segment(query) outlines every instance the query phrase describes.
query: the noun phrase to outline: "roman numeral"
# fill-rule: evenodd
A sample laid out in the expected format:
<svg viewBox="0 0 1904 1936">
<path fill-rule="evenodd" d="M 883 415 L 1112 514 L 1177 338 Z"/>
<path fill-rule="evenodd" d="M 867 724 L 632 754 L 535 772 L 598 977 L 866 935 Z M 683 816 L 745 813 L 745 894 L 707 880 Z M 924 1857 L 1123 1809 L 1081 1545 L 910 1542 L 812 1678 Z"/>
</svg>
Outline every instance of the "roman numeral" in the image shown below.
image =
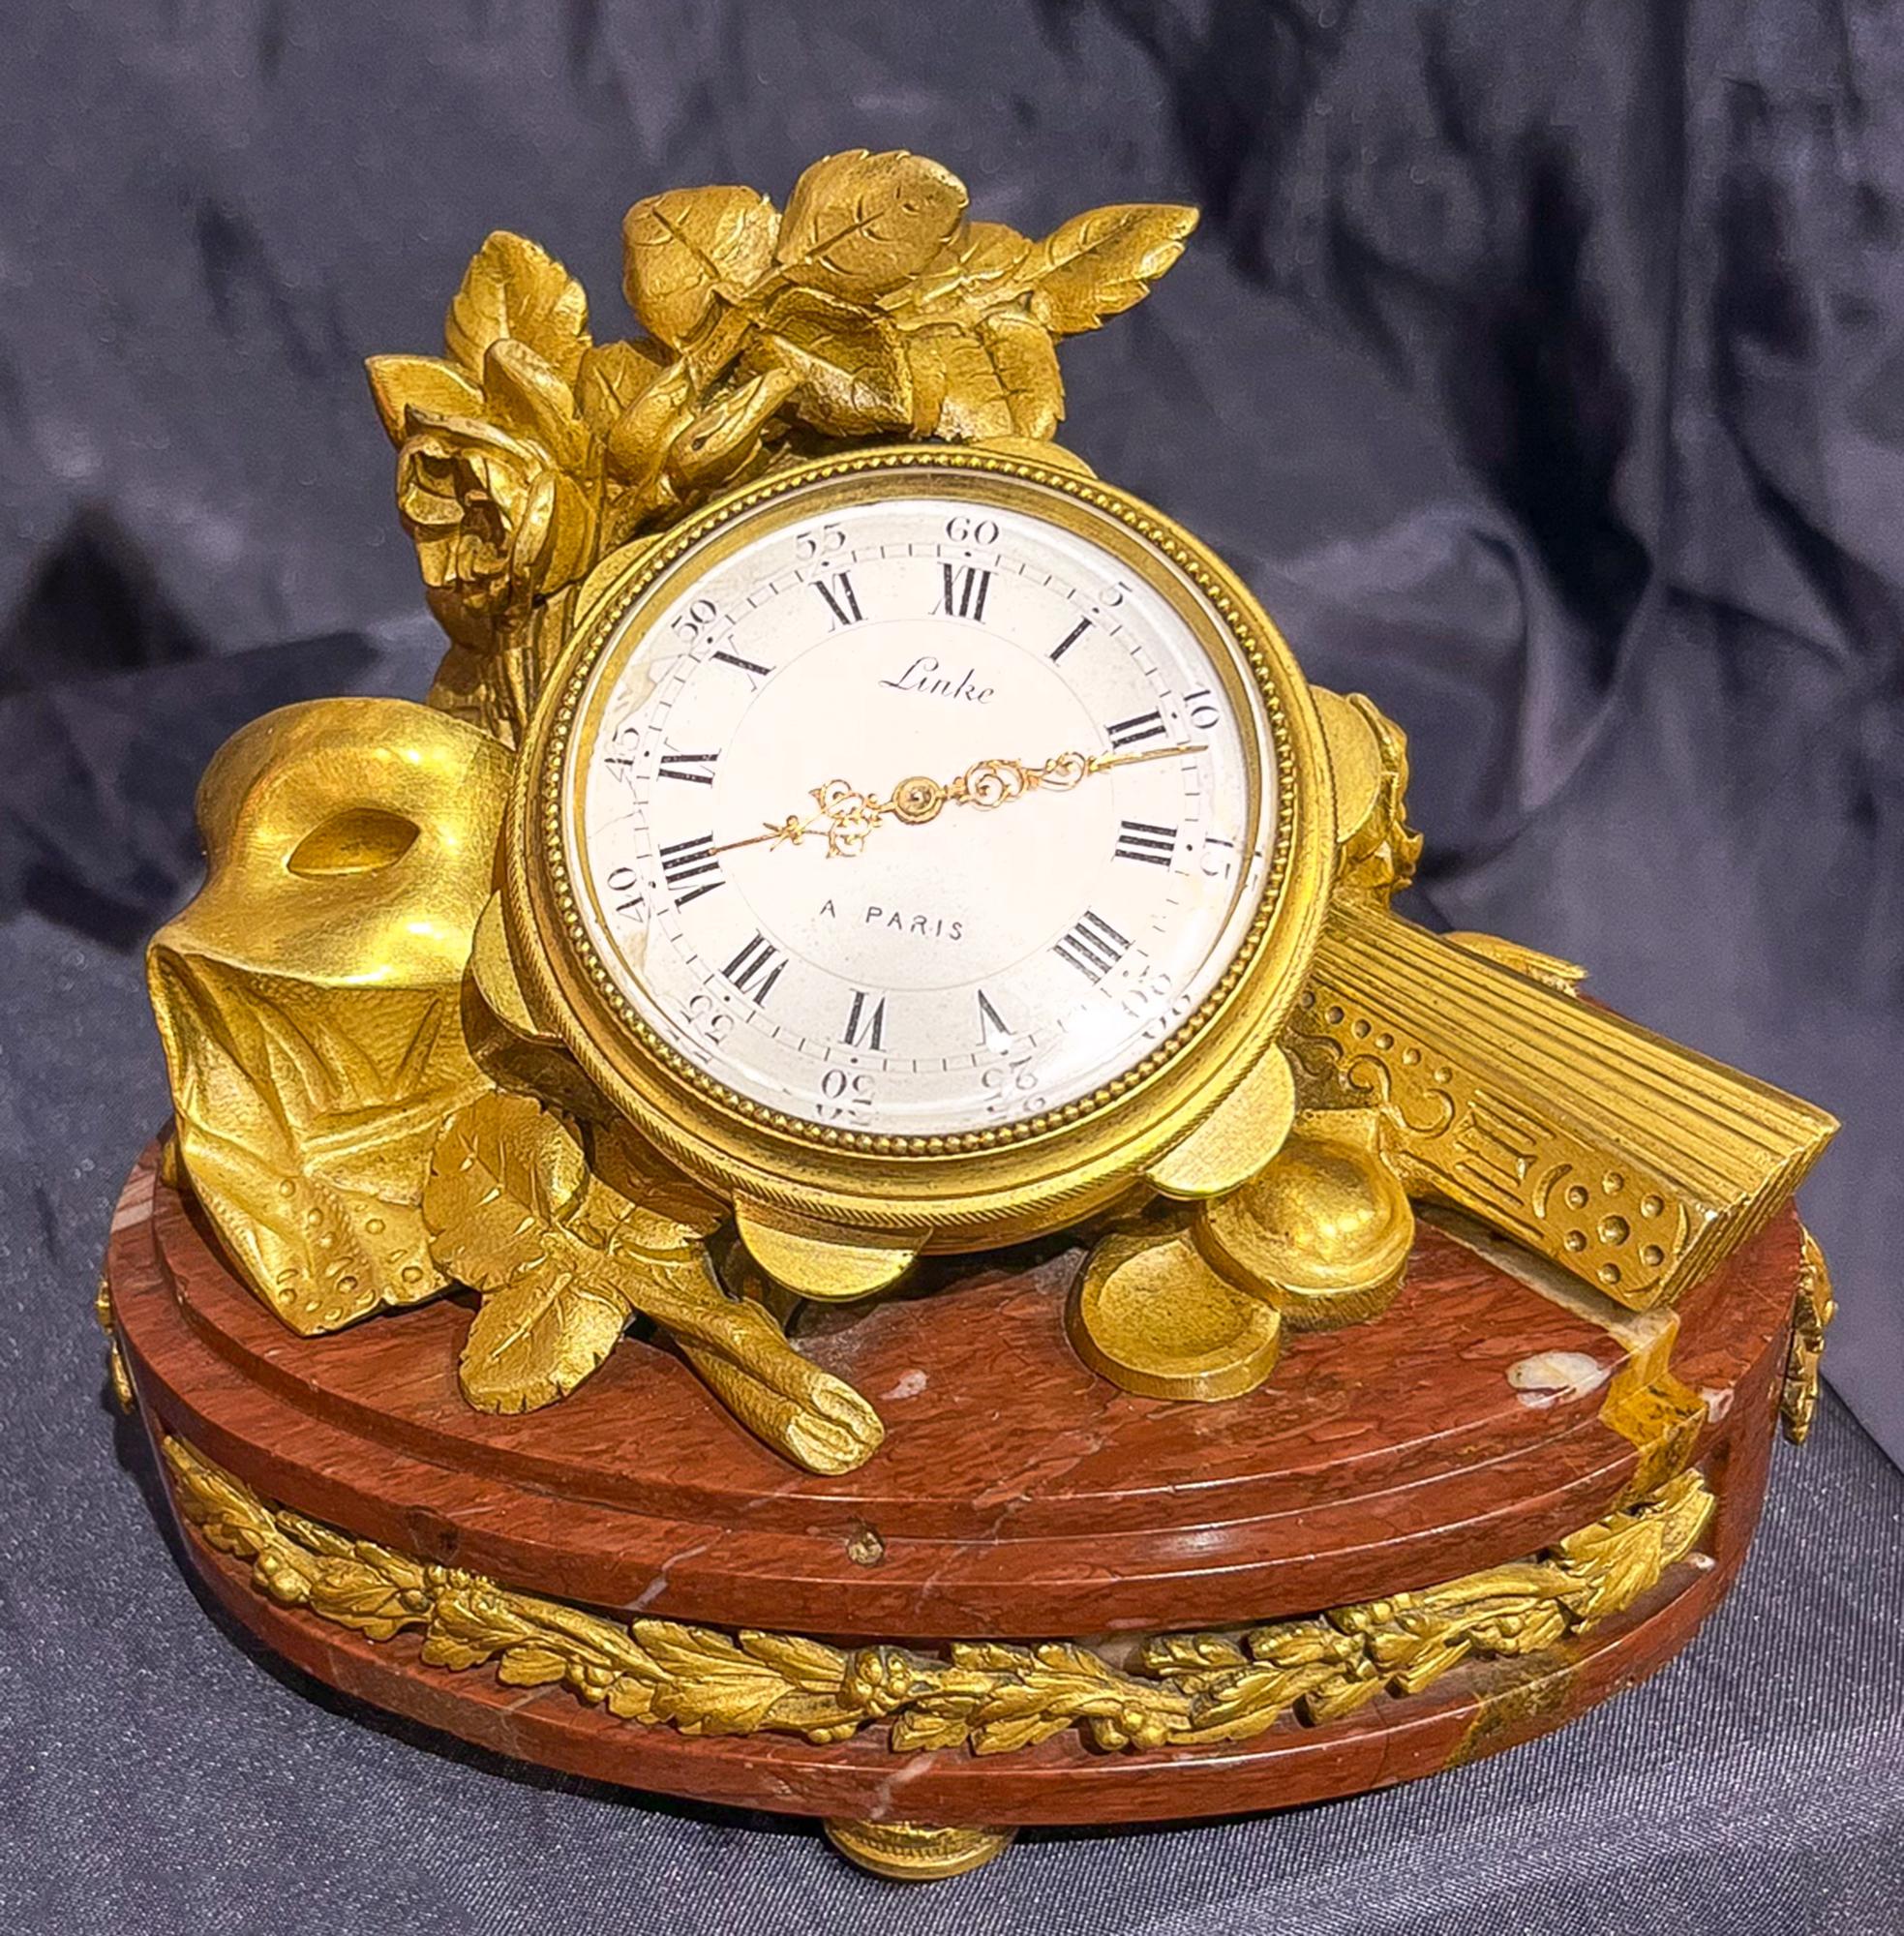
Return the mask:
<svg viewBox="0 0 1904 1936">
<path fill-rule="evenodd" d="M 835 629 L 862 620 L 862 614 L 848 573 L 841 571 L 831 584 L 823 580 L 813 581 L 814 588 L 832 614 Z"/>
<path fill-rule="evenodd" d="M 1109 724 L 1105 729 L 1113 749 L 1121 750 L 1143 741 L 1164 735 L 1166 729 L 1160 712 L 1154 711 Z"/>
<path fill-rule="evenodd" d="M 1012 1032 L 983 990 L 980 989 L 977 993 L 982 1046 L 987 1048 L 1003 1048 L 1009 1046 L 1012 1039 Z"/>
<path fill-rule="evenodd" d="M 669 753 L 661 754 L 658 770 L 658 777 L 710 785 L 713 783 L 713 769 L 719 755 L 715 752 L 696 753 Z"/>
<path fill-rule="evenodd" d="M 661 847 L 659 852 L 664 879 L 681 908 L 723 884 L 718 858 L 711 853 L 712 835 L 709 833 Z M 696 883 L 682 892 L 684 884 Z"/>
<path fill-rule="evenodd" d="M 1166 868 L 1170 865 L 1177 838 L 1177 828 L 1127 820 L 1121 821 L 1115 858 L 1150 862 Z"/>
<path fill-rule="evenodd" d="M 992 575 L 990 570 L 973 566 L 956 567 L 949 561 L 942 564 L 944 579 L 943 600 L 938 612 L 982 624 L 985 602 Z"/>
<path fill-rule="evenodd" d="M 721 970 L 722 974 L 743 992 L 750 993 L 757 1005 L 763 1002 L 780 977 L 786 957 L 762 935 L 757 932 Z"/>
<path fill-rule="evenodd" d="M 1054 945 L 1054 953 L 1096 984 L 1113 968 L 1133 943 L 1094 911 L 1088 910 L 1078 923 Z"/>
<path fill-rule="evenodd" d="M 1049 658 L 1053 663 L 1060 659 L 1091 627 L 1091 620 L 1086 618 L 1081 620 L 1049 653 Z"/>
<path fill-rule="evenodd" d="M 770 669 L 726 650 L 714 650 L 710 658 L 727 663 L 746 673 L 751 681 L 766 681 L 771 675 Z"/>
<path fill-rule="evenodd" d="M 883 996 L 869 1007 L 867 994 L 855 990 L 843 1033 L 843 1040 L 847 1045 L 880 1050 L 883 1046 L 883 1028 L 887 1002 Z"/>
</svg>

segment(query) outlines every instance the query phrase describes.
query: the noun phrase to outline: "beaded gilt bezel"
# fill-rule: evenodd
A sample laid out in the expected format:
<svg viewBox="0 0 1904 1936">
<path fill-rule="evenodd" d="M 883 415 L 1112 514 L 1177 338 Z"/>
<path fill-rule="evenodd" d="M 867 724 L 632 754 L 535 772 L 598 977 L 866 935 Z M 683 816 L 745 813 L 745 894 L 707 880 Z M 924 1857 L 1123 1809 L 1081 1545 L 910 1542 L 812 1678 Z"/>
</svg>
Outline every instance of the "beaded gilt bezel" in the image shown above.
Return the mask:
<svg viewBox="0 0 1904 1936">
<path fill-rule="evenodd" d="M 745 1120 L 824 1147 L 890 1156 L 932 1156 L 987 1150 L 1024 1141 L 1082 1119 L 1123 1097 L 1186 1052 L 1254 964 L 1284 902 L 1293 832 L 1288 719 L 1277 675 L 1256 634 L 1222 579 L 1178 533 L 1093 478 L 990 453 L 945 448 L 886 450 L 828 460 L 760 481 L 687 521 L 651 549 L 573 647 L 550 699 L 554 711 L 538 755 L 535 793 L 542 856 L 564 941 L 595 998 L 625 1036 L 684 1084 Z M 1229 963 L 1201 1003 L 1162 1042 L 1112 1080 L 1043 1113 L 1008 1126 L 932 1135 L 892 1135 L 817 1124 L 747 1098 L 695 1065 L 643 1020 L 605 963 L 583 919 L 562 835 L 577 779 L 568 763 L 574 728 L 598 666 L 641 598 L 688 552 L 761 506 L 838 478 L 934 469 L 1000 476 L 1056 491 L 1114 520 L 1160 553 L 1196 589 L 1233 643 L 1263 703 L 1274 755 L 1273 771 L 1258 780 L 1274 789 L 1275 832 L 1257 910 Z"/>
</svg>

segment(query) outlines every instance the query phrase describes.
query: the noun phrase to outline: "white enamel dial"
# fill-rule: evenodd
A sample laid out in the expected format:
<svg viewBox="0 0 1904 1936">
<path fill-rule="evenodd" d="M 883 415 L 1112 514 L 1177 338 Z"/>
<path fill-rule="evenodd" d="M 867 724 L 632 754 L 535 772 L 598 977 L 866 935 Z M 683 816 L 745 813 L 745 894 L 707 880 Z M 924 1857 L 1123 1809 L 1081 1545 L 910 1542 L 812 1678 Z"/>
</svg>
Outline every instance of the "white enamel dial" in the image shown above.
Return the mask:
<svg viewBox="0 0 1904 1936">
<path fill-rule="evenodd" d="M 1272 742 L 1255 682 L 1224 664 L 1152 578 L 1201 603 L 1161 553 L 1142 571 L 1055 519 L 921 493 L 917 479 L 888 498 L 789 518 L 673 575 L 599 658 L 570 758 L 566 860 L 594 950 L 640 1018 L 701 1072 L 757 1104 L 816 1125 L 923 1138 L 1011 1126 L 1099 1091 L 1164 1041 L 1217 985 L 1249 932 L 1275 832 Z M 881 814 L 851 853 L 831 850 L 819 790 L 833 782 L 881 803 L 915 777 L 953 791 L 928 819 Z M 954 781 L 987 760 L 1039 769 L 1069 753 L 1071 765 L 990 809 L 957 798 Z"/>
</svg>

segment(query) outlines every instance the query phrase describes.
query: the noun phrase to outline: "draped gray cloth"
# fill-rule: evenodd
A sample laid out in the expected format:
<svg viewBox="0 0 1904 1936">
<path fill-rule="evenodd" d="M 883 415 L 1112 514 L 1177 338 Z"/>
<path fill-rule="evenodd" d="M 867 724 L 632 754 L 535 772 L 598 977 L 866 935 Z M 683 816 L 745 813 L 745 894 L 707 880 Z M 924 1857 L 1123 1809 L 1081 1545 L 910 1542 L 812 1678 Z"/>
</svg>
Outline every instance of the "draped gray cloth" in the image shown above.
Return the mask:
<svg viewBox="0 0 1904 1936">
<path fill-rule="evenodd" d="M 31 1930 L 859 1928 L 1883 1930 L 1900 1922 L 1900 1549 L 1904 1405 L 1899 1113 L 1904 671 L 1904 29 L 1872 0 L 1658 0 L 1639 11 L 1524 0 L 1032 0 L 742 5 L 736 0 L 149 5 L 14 4 L 0 73 L 0 1283 L 12 1430 L 0 1479 L 0 1909 Z M 1776 1466 L 1771 1526 L 1738 1598 L 1666 1679 L 1556 1739 L 1428 1786 L 1254 1824 L 1123 1839 L 1047 1838 L 968 1884 L 898 1899 L 833 1864 L 803 1835 L 618 1800 L 364 1724 L 249 1657 L 192 1604 L 101 1409 L 87 1304 L 114 1185 L 165 1105 L 135 951 L 195 879 L 191 786 L 219 741 L 270 705 L 337 690 L 422 691 L 434 651 L 359 357 L 432 347 L 463 262 L 492 226 L 520 227 L 568 261 L 618 333 L 620 213 L 661 185 L 735 179 L 781 195 L 806 160 L 842 145 L 917 147 L 967 176 L 979 213 L 1035 229 L 1101 200 L 1189 198 L 1208 211 L 1190 253 L 1143 308 L 1065 348 L 1073 445 L 1109 478 L 1172 511 L 1247 574 L 1319 681 L 1367 691 L 1409 731 L 1429 864 L 1413 912 L 1434 923 L 1494 929 L 1590 965 L 1595 992 L 1642 1020 L 1824 1103 L 1847 1123 L 1804 1198 L 1840 1284 L 1822 1443 Z"/>
</svg>

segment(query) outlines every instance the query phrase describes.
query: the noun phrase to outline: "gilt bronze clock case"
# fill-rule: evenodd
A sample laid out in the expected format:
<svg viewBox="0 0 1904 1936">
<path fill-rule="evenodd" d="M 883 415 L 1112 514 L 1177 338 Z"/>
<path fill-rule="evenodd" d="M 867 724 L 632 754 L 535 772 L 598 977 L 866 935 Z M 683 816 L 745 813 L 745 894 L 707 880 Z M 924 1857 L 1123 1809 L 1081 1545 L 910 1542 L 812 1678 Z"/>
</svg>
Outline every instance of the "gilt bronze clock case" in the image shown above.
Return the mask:
<svg viewBox="0 0 1904 1936">
<path fill-rule="evenodd" d="M 585 588 L 574 638 L 525 745 L 504 840 L 508 950 L 530 1007 L 614 1105 L 677 1161 L 720 1193 L 841 1232 L 893 1233 L 917 1249 L 965 1251 L 1045 1233 L 1110 1202 L 1209 1114 L 1275 1045 L 1309 966 L 1334 871 L 1335 834 L 1327 748 L 1312 693 L 1274 624 L 1238 578 L 1190 534 L 1156 511 L 1061 462 L 938 446 L 885 449 L 831 458 L 778 473 L 720 499 L 657 541 L 608 559 Z M 770 527 L 814 522 L 842 506 L 911 492 L 954 498 L 978 508 L 1012 506 L 1089 537 L 1165 594 L 1242 703 L 1247 681 L 1267 722 L 1271 761 L 1252 758 L 1252 784 L 1268 802 L 1256 824 L 1271 826 L 1263 891 L 1244 942 L 1209 997 L 1143 1061 L 1089 1096 L 1005 1130 L 913 1137 L 813 1125 L 756 1104 L 708 1077 L 646 1027 L 605 969 L 577 903 L 590 888 L 577 877 L 566 842 L 599 714 L 603 664 L 643 650 L 643 615 L 658 611 L 687 574 Z"/>
</svg>

